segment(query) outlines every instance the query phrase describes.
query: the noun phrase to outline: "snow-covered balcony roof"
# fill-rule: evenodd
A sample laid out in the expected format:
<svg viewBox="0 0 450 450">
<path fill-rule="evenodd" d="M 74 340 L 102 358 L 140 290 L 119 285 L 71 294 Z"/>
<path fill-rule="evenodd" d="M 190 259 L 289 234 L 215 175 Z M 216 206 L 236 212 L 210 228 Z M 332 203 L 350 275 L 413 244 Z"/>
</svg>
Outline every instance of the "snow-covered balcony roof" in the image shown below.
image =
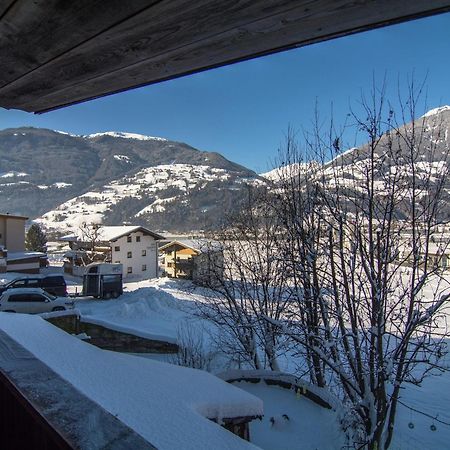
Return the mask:
<svg viewBox="0 0 450 450">
<path fill-rule="evenodd" d="M 252 444 L 237 437 L 209 419 L 220 421 L 227 418 L 259 416 L 263 414 L 262 400 L 229 384 L 206 372 L 159 362 L 139 357 L 102 350 L 83 342 L 48 323 L 38 316 L 0 313 L 0 332 L 5 333 L 86 396 L 91 399 L 159 449 L 198 449 L 202 448 L 227 449 L 246 449 L 255 448 Z"/>
</svg>

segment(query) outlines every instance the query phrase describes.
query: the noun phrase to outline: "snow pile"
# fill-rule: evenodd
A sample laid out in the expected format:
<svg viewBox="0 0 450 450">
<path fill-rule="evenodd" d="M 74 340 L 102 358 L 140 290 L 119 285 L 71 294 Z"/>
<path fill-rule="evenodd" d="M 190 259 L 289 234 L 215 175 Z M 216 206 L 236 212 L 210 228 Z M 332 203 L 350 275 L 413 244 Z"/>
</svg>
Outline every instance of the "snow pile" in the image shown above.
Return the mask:
<svg viewBox="0 0 450 450">
<path fill-rule="evenodd" d="M 38 315 L 44 319 L 56 318 L 61 317 L 80 316 L 80 312 L 76 309 L 70 309 L 72 310 L 55 311 L 43 313 L 41 313 Z"/>
<path fill-rule="evenodd" d="M 177 324 L 191 320 L 196 307 L 195 302 L 176 299 L 171 292 L 160 289 L 159 285 L 164 285 L 164 281 L 156 280 L 133 283 L 135 290 L 125 293 L 118 299 L 110 302 L 90 300 L 77 300 L 76 305 L 80 312 L 83 321 L 103 326 L 126 333 L 131 333 L 144 338 L 176 343 L 177 339 Z"/>
<path fill-rule="evenodd" d="M 218 419 L 247 416 L 257 416 L 263 413 L 262 401 L 254 396 L 232 386 L 205 372 L 127 355 L 101 350 L 65 333 L 36 316 L 0 314 L 0 328 L 71 384 L 145 438 L 159 449 L 249 449 L 254 447 L 206 418 Z"/>
<path fill-rule="evenodd" d="M 101 241 L 109 242 L 136 231 L 143 230 L 141 229 L 147 230 L 146 228 L 139 226 L 135 226 L 125 225 L 123 226 L 100 226 L 97 231 L 96 238 Z M 84 228 L 79 228 L 73 233 L 62 237 L 61 240 L 68 241 L 75 241 L 77 240 L 82 241 L 87 239 L 87 235 L 84 232 Z M 159 235 L 154 234 L 157 238 Z"/>
</svg>

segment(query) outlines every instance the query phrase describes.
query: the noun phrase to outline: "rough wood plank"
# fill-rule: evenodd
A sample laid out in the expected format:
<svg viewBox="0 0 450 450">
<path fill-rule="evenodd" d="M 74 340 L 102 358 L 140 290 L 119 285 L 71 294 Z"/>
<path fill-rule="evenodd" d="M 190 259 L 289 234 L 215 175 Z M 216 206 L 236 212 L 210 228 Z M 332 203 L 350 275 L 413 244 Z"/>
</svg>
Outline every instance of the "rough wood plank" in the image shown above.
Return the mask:
<svg viewBox="0 0 450 450">
<path fill-rule="evenodd" d="M 4 15 L 16 0 L 0 0 L 0 21 Z"/>
<path fill-rule="evenodd" d="M 450 0 L 419 0 L 412 2 L 401 0 L 361 0 L 357 2 L 346 0 L 280 0 L 236 0 L 232 1 L 210 0 L 195 1 L 180 0 L 160 2 L 138 14 L 36 68 L 0 90 L 0 105 L 32 111 L 48 109 L 151 83 L 281 50 L 435 13 L 450 9 Z"/>
<path fill-rule="evenodd" d="M 21 103 L 23 98 L 35 92 L 44 95 L 54 91 L 55 78 L 60 87 L 69 86 L 120 69 L 152 57 L 156 57 L 195 42 L 206 41 L 212 36 L 230 28 L 244 26 L 256 15 L 277 13 L 284 10 L 293 3 L 300 3 L 289 0 L 267 0 L 260 2 L 249 0 L 220 1 L 216 0 L 198 0 L 194 2 L 189 0 L 159 2 L 151 8 L 127 20 L 55 59 L 43 64 L 32 73 L 26 74 L 16 81 L 5 86 L 10 98 L 17 104 Z M 309 5 L 311 0 L 301 2 Z M 2 97 L 6 94 L 3 88 Z"/>
<path fill-rule="evenodd" d="M 170 79 L 186 72 L 191 73 L 196 71 L 200 68 L 205 69 L 222 65 L 224 61 L 229 62 L 245 59 L 256 54 L 265 54 L 269 44 L 271 49 L 281 49 L 287 44 L 289 48 L 323 40 L 325 30 L 328 36 L 343 35 L 366 28 L 367 24 L 380 23 L 383 19 L 386 9 L 380 8 L 379 2 L 372 5 L 373 11 L 355 9 L 348 15 L 347 2 L 331 0 L 327 2 L 320 2 L 322 6 L 327 3 L 326 8 L 309 9 L 306 18 L 304 7 L 301 8 L 254 22 L 212 37 L 206 45 L 202 40 L 147 59 L 126 67 L 89 80 L 88 84 L 76 83 L 46 98 L 41 98 L 41 105 L 46 109 L 68 97 L 78 100 L 85 99 L 87 90 L 102 95 L 121 89 L 120 83 L 130 86 L 140 86 L 150 80 Z M 398 15 L 404 13 L 402 8 L 398 5 L 398 9 L 390 12 Z M 34 105 L 30 104 L 27 108 L 32 109 Z"/>
<path fill-rule="evenodd" d="M 153 5 L 158 0 L 108 0 L 108 5 L 102 0 L 79 0 L 75 1 L 59 0 L 17 0 L 13 2 L 3 2 L 5 6 L 0 22 L 0 53 L 3 69 L 0 73 L 0 87 L 30 72 L 44 64 L 97 36 L 111 27 Z M 0 5 L 1 12 L 4 5 Z"/>
</svg>

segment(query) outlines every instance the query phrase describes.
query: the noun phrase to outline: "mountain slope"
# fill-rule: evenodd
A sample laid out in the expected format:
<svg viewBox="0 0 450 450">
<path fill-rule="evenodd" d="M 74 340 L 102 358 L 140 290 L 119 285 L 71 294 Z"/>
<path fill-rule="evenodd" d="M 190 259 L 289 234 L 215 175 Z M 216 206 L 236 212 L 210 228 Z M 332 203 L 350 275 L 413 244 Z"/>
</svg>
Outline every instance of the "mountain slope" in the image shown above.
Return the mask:
<svg viewBox="0 0 450 450">
<path fill-rule="evenodd" d="M 50 229 L 67 229 L 67 225 L 55 218 L 70 217 L 71 224 L 96 218 L 111 223 L 137 220 L 150 226 L 177 231 L 182 231 L 215 226 L 222 220 L 226 205 L 234 207 L 245 193 L 244 184 L 258 182 L 259 177 L 252 171 L 228 160 L 218 153 L 200 151 L 186 144 L 161 138 L 121 132 L 109 132 L 83 136 L 76 136 L 46 129 L 28 128 L 0 130 L 0 193 L 2 200 L 1 211 L 26 215 L 34 218 L 49 212 L 42 222 Z M 168 212 L 161 206 L 170 195 L 178 205 L 165 206 Z M 170 212 L 170 221 L 165 217 Z"/>
<path fill-rule="evenodd" d="M 374 158 L 370 157 L 370 148 L 368 144 L 346 150 L 324 165 L 317 165 L 316 170 L 309 170 L 309 164 L 292 165 L 273 170 L 261 175 L 271 181 L 275 187 L 284 178 L 301 173 L 303 179 L 313 181 L 318 176 L 327 190 L 339 189 L 348 200 L 348 207 L 351 212 L 352 198 L 366 195 L 372 172 L 374 176 L 374 188 L 376 195 L 380 198 L 389 194 L 389 188 L 395 180 L 396 190 L 396 199 L 395 214 L 398 219 L 402 219 L 410 204 L 412 180 L 416 186 L 415 194 L 424 199 L 431 196 L 440 189 L 440 181 L 444 181 L 442 188 L 443 194 L 439 209 L 438 218 L 444 220 L 450 220 L 450 179 L 449 175 L 450 161 L 450 106 L 443 106 L 431 110 L 415 121 L 401 126 L 396 130 L 392 130 L 381 136 L 374 151 Z"/>
<path fill-rule="evenodd" d="M 214 228 L 220 224 L 226 211 L 230 211 L 246 197 L 245 185 L 257 185 L 263 183 L 256 177 L 245 177 L 239 172 L 204 165 L 184 164 L 169 164 L 147 167 L 134 174 L 120 178 L 97 189 L 88 192 L 67 201 L 42 216 L 38 221 L 48 229 L 68 232 L 80 227 L 84 223 L 98 223 L 115 224 L 127 222 L 149 224 L 153 229 L 169 231 L 187 231 Z"/>
</svg>

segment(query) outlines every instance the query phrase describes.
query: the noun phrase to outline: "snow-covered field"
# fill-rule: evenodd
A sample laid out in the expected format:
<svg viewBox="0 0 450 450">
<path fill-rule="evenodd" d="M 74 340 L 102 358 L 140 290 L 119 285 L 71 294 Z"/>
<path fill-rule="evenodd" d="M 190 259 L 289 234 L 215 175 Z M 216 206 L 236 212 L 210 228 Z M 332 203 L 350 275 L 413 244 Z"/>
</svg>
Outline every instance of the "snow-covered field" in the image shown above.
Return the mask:
<svg viewBox="0 0 450 450">
<path fill-rule="evenodd" d="M 293 391 L 261 382 L 255 384 L 247 382 L 239 382 L 233 384 L 264 401 L 264 417 L 261 421 L 255 420 L 250 425 L 250 431 L 251 441 L 263 449 L 278 450 L 299 449 L 303 450 L 330 449 L 340 449 L 346 444 L 340 432 L 335 412 L 320 407 L 305 397 L 297 396 Z"/>
<path fill-rule="evenodd" d="M 213 345 L 213 340 L 208 337 L 216 331 L 213 326 L 196 316 L 197 304 L 206 300 L 211 293 L 206 288 L 196 288 L 189 282 L 163 278 L 161 279 L 137 281 L 125 284 L 125 293 L 118 299 L 109 301 L 88 299 L 79 299 L 76 306 L 84 320 L 107 326 L 116 330 L 134 333 L 140 336 L 172 342 L 176 342 L 179 326 L 188 324 L 197 333 L 203 335 L 205 345 Z M 291 391 L 263 384 L 240 383 L 235 384 L 264 401 L 264 417 L 262 421 L 254 421 L 251 425 L 251 437 L 253 443 L 266 450 L 283 449 L 289 450 L 302 449 L 338 450 L 343 448 L 345 442 L 339 433 L 337 413 L 323 409 L 305 398 L 299 398 Z M 401 400 L 406 406 L 400 404 L 392 448 L 397 449 L 448 449 L 450 440 L 450 372 L 437 377 L 427 378 L 420 387 L 408 386 L 403 390 Z M 280 361 L 281 370 L 289 372 L 295 364 L 288 359 Z M 213 371 L 219 372 L 230 367 L 220 367 L 216 364 L 227 363 L 223 356 L 216 361 Z M 132 359 L 141 362 L 142 367 L 147 367 L 144 357 Z M 76 279 L 72 279 L 70 289 L 75 289 Z M 283 419 L 282 414 L 289 415 L 289 420 Z M 274 417 L 274 424 L 269 420 Z"/>
</svg>

